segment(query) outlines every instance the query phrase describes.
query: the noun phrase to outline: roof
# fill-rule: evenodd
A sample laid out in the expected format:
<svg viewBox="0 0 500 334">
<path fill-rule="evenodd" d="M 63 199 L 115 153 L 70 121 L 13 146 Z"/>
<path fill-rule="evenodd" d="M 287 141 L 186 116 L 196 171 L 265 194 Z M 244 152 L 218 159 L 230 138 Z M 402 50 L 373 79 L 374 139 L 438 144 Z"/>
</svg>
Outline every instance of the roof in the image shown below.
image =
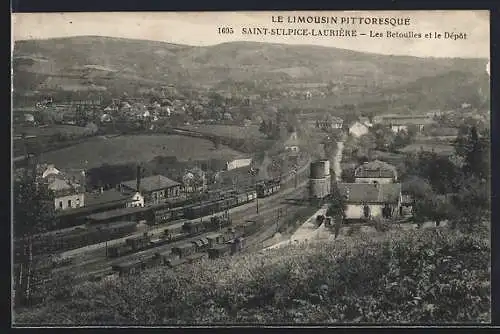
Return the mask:
<svg viewBox="0 0 500 334">
<path fill-rule="evenodd" d="M 197 253 L 187 256 L 186 259 L 190 259 L 192 260 L 201 258 L 206 257 L 207 257 L 208 254 L 203 252 L 201 253 Z"/>
<path fill-rule="evenodd" d="M 389 124 L 393 126 L 404 125 L 427 125 L 435 123 L 432 119 L 428 118 L 393 118 L 391 119 L 385 119 L 381 122 L 384 124 Z"/>
<path fill-rule="evenodd" d="M 359 126 L 367 128 L 367 126 L 359 121 L 355 121 L 349 124 L 349 128 L 356 127 L 354 126 L 359 127 L 361 127 Z"/>
<path fill-rule="evenodd" d="M 215 239 L 223 235 L 220 233 L 211 233 L 207 235 L 206 234 L 206 239 Z"/>
<path fill-rule="evenodd" d="M 109 211 L 102 212 L 93 214 L 87 216 L 88 219 L 93 220 L 104 220 L 117 217 L 123 216 L 128 214 L 137 213 L 142 211 L 146 209 L 145 208 L 139 207 L 131 207 L 129 208 L 121 208 Z"/>
<path fill-rule="evenodd" d="M 48 186 L 49 189 L 54 191 L 67 190 L 73 189 L 73 188 L 67 181 L 59 179 L 56 178 L 53 182 L 51 182 Z"/>
<path fill-rule="evenodd" d="M 186 243 L 179 245 L 175 247 L 172 248 L 174 249 L 185 249 L 192 248 L 193 246 L 193 244 L 191 243 Z"/>
<path fill-rule="evenodd" d="M 106 204 L 112 202 L 124 202 L 131 197 L 124 194 L 114 189 L 110 189 L 102 192 L 103 193 L 85 193 L 85 204 L 88 206 L 99 205 Z"/>
<path fill-rule="evenodd" d="M 395 203 L 399 200 L 401 192 L 401 184 L 399 183 L 380 184 L 360 183 L 342 183 L 338 185 L 341 194 L 345 196 L 347 203 L 381 203 L 379 204 L 388 203 Z"/>
<path fill-rule="evenodd" d="M 289 138 L 285 141 L 284 145 L 287 146 L 297 146 L 299 145 L 299 141 L 297 137 L 297 135 L 295 132 L 291 134 Z"/>
<path fill-rule="evenodd" d="M 365 163 L 359 166 L 355 170 L 355 177 L 364 177 L 368 178 L 377 177 L 388 178 L 397 177 L 397 171 L 394 166 L 383 161 L 377 160 Z"/>
<path fill-rule="evenodd" d="M 118 228 L 126 226 L 133 225 L 135 226 L 137 223 L 133 221 L 118 221 L 120 222 L 115 222 L 103 225 L 99 225 L 100 228 Z"/>
<path fill-rule="evenodd" d="M 217 251 L 230 249 L 230 244 L 218 244 L 220 245 L 216 245 L 211 249 Z"/>
<path fill-rule="evenodd" d="M 150 192 L 152 191 L 164 189 L 169 188 L 176 186 L 180 186 L 180 183 L 179 183 L 164 176 L 160 175 L 156 175 L 154 176 L 146 177 L 141 179 L 140 184 L 140 191 Z M 137 184 L 137 180 L 136 179 L 128 181 L 122 182 L 121 185 L 131 189 L 136 190 Z"/>
<path fill-rule="evenodd" d="M 128 267 L 140 264 L 143 261 L 139 260 L 135 259 L 136 260 L 130 260 L 119 263 L 114 265 L 114 266 L 123 268 L 124 267 Z"/>
</svg>

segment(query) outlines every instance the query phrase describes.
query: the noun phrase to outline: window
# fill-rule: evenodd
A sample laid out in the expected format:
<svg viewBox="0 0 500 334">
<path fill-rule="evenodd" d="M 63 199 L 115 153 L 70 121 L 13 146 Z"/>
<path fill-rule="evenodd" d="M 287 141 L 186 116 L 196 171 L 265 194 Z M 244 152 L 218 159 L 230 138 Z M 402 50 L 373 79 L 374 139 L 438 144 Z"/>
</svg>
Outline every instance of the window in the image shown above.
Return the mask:
<svg viewBox="0 0 500 334">
<path fill-rule="evenodd" d="M 80 200 L 78 197 L 76 200 L 76 206 L 79 207 L 80 205 Z"/>
<path fill-rule="evenodd" d="M 63 202 L 61 201 L 59 201 L 59 208 L 63 208 Z"/>
<path fill-rule="evenodd" d="M 68 200 L 68 207 L 72 207 L 72 201 L 70 200 Z"/>
</svg>

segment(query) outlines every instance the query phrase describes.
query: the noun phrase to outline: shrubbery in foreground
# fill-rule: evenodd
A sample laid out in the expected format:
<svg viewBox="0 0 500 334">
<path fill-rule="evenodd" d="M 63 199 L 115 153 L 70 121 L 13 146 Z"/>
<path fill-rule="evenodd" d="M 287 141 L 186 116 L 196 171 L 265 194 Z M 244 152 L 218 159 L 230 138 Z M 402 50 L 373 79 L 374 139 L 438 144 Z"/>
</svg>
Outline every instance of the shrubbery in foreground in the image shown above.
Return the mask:
<svg viewBox="0 0 500 334">
<path fill-rule="evenodd" d="M 488 231 L 466 234 L 446 229 L 431 229 L 408 232 L 387 231 L 382 241 L 374 241 L 364 234 L 331 243 L 320 242 L 290 246 L 275 250 L 212 261 L 206 261 L 197 266 L 178 268 L 174 273 L 159 267 L 138 277 L 126 278 L 111 282 L 88 283 L 70 288 L 70 296 L 50 299 L 39 309 L 18 312 L 15 324 L 95 325 L 128 324 L 144 325 L 152 324 L 261 323 L 349 323 L 353 322 L 374 323 L 419 323 L 488 322 L 490 318 L 490 248 Z"/>
</svg>

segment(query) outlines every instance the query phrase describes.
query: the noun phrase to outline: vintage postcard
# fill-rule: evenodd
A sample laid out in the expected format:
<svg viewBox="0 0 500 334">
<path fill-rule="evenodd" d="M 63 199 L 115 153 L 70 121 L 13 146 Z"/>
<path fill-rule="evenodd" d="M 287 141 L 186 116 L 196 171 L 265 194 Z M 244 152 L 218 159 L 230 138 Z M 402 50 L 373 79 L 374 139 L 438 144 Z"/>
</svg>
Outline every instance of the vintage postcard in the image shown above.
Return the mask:
<svg viewBox="0 0 500 334">
<path fill-rule="evenodd" d="M 412 324 L 423 325 L 487 324 L 491 322 L 490 253 L 490 16 L 488 11 L 362 11 L 23 13 L 12 15 L 12 119 L 13 139 L 12 303 L 13 325 L 30 327 L 117 326 L 220 326 L 363 325 Z"/>
</svg>

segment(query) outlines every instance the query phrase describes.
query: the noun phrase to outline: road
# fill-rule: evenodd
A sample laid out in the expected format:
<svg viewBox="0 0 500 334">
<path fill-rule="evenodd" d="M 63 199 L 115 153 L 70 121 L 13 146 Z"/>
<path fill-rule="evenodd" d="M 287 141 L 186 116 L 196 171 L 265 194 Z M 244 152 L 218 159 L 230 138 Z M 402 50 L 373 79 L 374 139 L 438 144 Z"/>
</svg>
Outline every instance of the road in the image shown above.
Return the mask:
<svg viewBox="0 0 500 334">
<path fill-rule="evenodd" d="M 341 177 L 342 171 L 341 166 L 342 156 L 344 148 L 344 142 L 342 141 L 338 141 L 337 143 L 337 147 L 336 154 L 334 158 L 333 168 L 335 173 L 336 181 L 339 182 L 341 181 Z"/>
</svg>

